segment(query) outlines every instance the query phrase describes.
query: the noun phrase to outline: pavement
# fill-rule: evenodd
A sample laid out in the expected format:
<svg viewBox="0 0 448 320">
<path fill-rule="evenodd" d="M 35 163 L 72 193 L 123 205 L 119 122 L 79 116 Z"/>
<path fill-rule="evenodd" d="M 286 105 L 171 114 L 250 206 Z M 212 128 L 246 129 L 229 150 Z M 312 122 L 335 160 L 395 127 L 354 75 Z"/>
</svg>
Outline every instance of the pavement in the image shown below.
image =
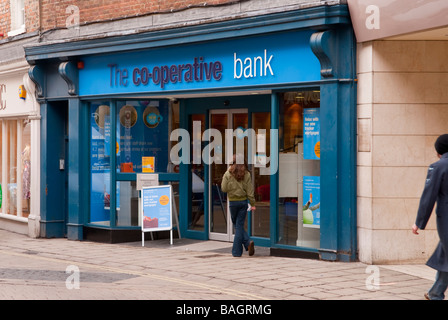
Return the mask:
<svg viewBox="0 0 448 320">
<path fill-rule="evenodd" d="M 268 248 L 255 247 L 255 255 L 236 258 L 231 255 L 231 243 L 214 241 L 202 241 L 175 238 L 172 246 L 169 239 L 146 241 L 143 248 L 140 242 L 110 244 L 62 239 L 37 239 L 0 229 L 0 300 L 124 300 L 221 301 L 248 300 L 252 301 L 295 300 L 424 300 L 423 295 L 433 284 L 435 271 L 423 265 L 367 265 L 360 262 L 333 262 L 311 259 L 291 258 L 270 256 Z M 185 304 L 179 312 L 189 312 Z"/>
</svg>

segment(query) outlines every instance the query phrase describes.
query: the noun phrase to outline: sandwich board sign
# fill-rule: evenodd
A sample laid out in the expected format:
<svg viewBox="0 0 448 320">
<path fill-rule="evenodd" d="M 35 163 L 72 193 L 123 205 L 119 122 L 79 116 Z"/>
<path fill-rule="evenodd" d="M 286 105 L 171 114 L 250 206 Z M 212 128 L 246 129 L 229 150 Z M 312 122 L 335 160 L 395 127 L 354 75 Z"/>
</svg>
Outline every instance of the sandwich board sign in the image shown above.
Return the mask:
<svg viewBox="0 0 448 320">
<path fill-rule="evenodd" d="M 172 187 L 171 185 L 159 185 L 157 186 L 143 187 L 141 190 L 141 199 L 140 214 L 142 218 L 141 222 L 142 238 L 142 246 L 144 246 L 144 233 L 147 232 L 161 231 L 170 230 L 170 244 L 173 245 L 173 239 L 172 202 L 173 198 Z"/>
</svg>

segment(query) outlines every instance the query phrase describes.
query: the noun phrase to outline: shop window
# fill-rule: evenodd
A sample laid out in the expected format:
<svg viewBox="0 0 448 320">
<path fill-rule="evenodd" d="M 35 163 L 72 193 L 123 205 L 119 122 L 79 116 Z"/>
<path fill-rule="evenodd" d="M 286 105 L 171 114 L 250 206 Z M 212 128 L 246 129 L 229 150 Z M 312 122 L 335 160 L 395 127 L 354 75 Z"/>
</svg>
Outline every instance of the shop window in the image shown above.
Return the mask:
<svg viewBox="0 0 448 320">
<path fill-rule="evenodd" d="M 116 220 L 117 218 L 116 225 L 119 226 L 139 226 L 138 207 L 138 191 L 136 188 L 136 181 L 118 181 L 116 188 L 117 200 L 116 209 Z"/>
<path fill-rule="evenodd" d="M 138 208 L 139 191 L 136 188 L 136 181 L 118 181 L 116 187 L 117 204 L 116 207 L 116 226 L 137 226 L 141 225 Z M 173 192 L 173 205 L 178 214 L 179 202 L 179 182 L 160 182 L 160 185 L 167 184 L 171 184 Z"/>
<path fill-rule="evenodd" d="M 203 162 L 199 159 L 192 159 L 195 154 L 193 147 L 193 142 L 191 145 L 190 155 L 192 187 L 191 196 L 191 208 L 189 218 L 189 229 L 203 231 L 205 227 L 205 221 L 204 217 L 205 207 L 205 167 Z M 201 141 L 201 150 L 203 150 L 205 146 L 205 142 L 202 142 L 202 137 L 204 133 L 206 124 L 205 121 L 205 114 L 192 114 L 189 119 L 189 132 L 197 135 L 191 137 L 192 141 Z M 201 130 L 193 130 L 193 123 L 200 123 Z"/>
<path fill-rule="evenodd" d="M 256 210 L 255 214 L 252 214 L 251 236 L 255 236 L 269 238 L 270 234 L 270 175 L 267 171 L 265 166 L 254 165 L 251 172 L 254 183 L 254 193 L 256 200 Z M 270 150 L 270 129 L 271 125 L 270 116 L 270 112 L 254 112 L 252 115 L 252 126 L 259 138 L 264 137 L 261 141 L 261 146 L 257 147 L 258 157 L 266 157 L 271 155 Z"/>
<path fill-rule="evenodd" d="M 179 127 L 179 107 L 177 101 L 163 100 L 150 100 L 146 101 L 130 100 L 116 100 L 116 119 L 115 128 L 116 136 L 115 149 L 111 145 L 111 134 L 112 130 L 110 102 L 91 102 L 90 107 L 90 125 L 91 129 L 90 148 L 91 193 L 90 204 L 90 223 L 110 226 L 111 195 L 111 175 L 116 173 L 118 175 L 132 173 L 178 173 L 176 167 L 171 164 L 169 157 L 171 148 L 174 143 L 170 141 L 169 136 L 170 132 Z M 128 177 L 121 175 L 116 184 L 115 211 L 115 226 L 138 226 L 138 194 L 134 177 Z M 111 156 L 116 157 L 116 169 L 115 173 L 111 173 Z M 110 151 L 115 152 L 113 156 Z"/>
<path fill-rule="evenodd" d="M 90 152 L 91 189 L 90 208 L 90 222 L 105 225 L 110 225 L 110 136 L 111 130 L 110 107 L 108 103 L 92 103 L 90 107 L 90 125 L 91 129 Z"/>
<path fill-rule="evenodd" d="M 126 173 L 132 172 L 139 173 L 172 172 L 175 170 L 169 159 L 172 143 L 169 136 L 170 132 L 179 127 L 179 112 L 178 103 L 167 100 L 150 100 L 146 101 L 117 101 L 117 172 Z"/>
<path fill-rule="evenodd" d="M 31 145 L 30 124 L 28 120 L 4 120 L 1 122 L 0 139 L 1 143 L 0 154 L 0 186 L 1 190 L 0 195 L 0 212 L 5 215 L 11 215 L 21 217 L 28 217 L 30 212 L 31 184 Z"/>
<path fill-rule="evenodd" d="M 12 31 L 8 32 L 8 37 L 18 35 L 25 32 L 25 7 L 24 0 L 10 0 L 11 25 L 11 30 Z"/>
<path fill-rule="evenodd" d="M 303 247 L 318 248 L 320 244 L 320 115 L 320 91 L 286 92 L 280 95 L 279 160 L 279 200 L 278 243 Z"/>
</svg>

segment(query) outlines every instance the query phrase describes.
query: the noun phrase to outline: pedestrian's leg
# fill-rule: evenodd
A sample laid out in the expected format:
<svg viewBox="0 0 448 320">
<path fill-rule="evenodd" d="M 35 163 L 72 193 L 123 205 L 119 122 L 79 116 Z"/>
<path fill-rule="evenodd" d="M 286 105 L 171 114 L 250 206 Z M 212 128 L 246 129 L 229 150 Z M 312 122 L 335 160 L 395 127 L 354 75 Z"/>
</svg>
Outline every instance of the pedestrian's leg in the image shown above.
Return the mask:
<svg viewBox="0 0 448 320">
<path fill-rule="evenodd" d="M 241 211 L 239 211 L 237 219 L 237 224 L 239 229 L 238 232 L 240 232 L 242 236 L 242 244 L 246 251 L 248 251 L 250 256 L 254 255 L 255 249 L 253 240 L 252 242 L 245 228 L 246 217 L 247 215 L 247 205 L 246 203 L 242 209 L 241 207 Z"/>
<path fill-rule="evenodd" d="M 436 278 L 435 282 L 432 288 L 428 291 L 428 296 L 430 300 L 443 300 L 445 296 L 445 291 L 447 290 L 448 284 L 448 272 L 438 271 L 437 270 Z"/>
<path fill-rule="evenodd" d="M 242 244 L 247 251 L 250 242 L 250 239 L 244 227 L 246 219 L 247 213 L 247 203 L 246 205 L 242 207 L 238 214 L 237 221 L 238 228 L 238 232 L 241 234 Z"/>
<path fill-rule="evenodd" d="M 229 208 L 230 206 L 231 216 L 232 222 L 235 228 L 234 243 L 233 241 L 232 251 L 232 255 L 236 257 L 238 257 L 242 255 L 243 238 L 243 235 L 239 226 L 239 218 L 242 206 L 243 208 L 244 206 L 238 201 L 239 202 L 234 201 L 236 202 L 231 202 Z"/>
<path fill-rule="evenodd" d="M 235 233 L 234 242 L 233 246 L 232 253 L 235 256 L 241 256 L 243 251 L 243 245 L 246 246 L 245 242 L 244 227 L 244 223 L 247 211 L 246 210 L 246 205 L 247 204 L 243 203 L 237 206 L 237 210 L 236 217 L 234 225 L 235 227 Z"/>
</svg>

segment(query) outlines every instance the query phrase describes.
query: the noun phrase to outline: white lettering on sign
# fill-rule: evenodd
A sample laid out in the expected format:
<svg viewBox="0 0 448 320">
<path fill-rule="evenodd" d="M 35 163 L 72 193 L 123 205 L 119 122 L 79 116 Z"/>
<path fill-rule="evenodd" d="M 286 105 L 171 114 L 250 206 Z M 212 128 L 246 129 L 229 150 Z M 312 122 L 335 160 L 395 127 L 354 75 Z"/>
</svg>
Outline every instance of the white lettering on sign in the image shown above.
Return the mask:
<svg viewBox="0 0 448 320">
<path fill-rule="evenodd" d="M 6 93 L 6 85 L 4 84 L 0 84 L 0 110 L 2 110 L 6 109 L 6 100 L 3 99 L 2 94 L 2 93 Z"/>
<path fill-rule="evenodd" d="M 268 53 L 265 48 L 263 55 L 254 57 L 239 57 L 235 51 L 234 56 L 234 78 L 239 79 L 242 77 L 247 78 L 259 77 L 268 76 L 268 71 L 273 77 L 274 73 L 271 64 L 271 60 L 273 59 L 274 55 L 271 54 L 268 59 Z"/>
<path fill-rule="evenodd" d="M 376 29 L 380 29 L 380 10 L 378 6 L 374 5 L 368 5 L 366 9 L 366 14 L 371 14 L 366 18 L 365 23 L 365 25 L 367 29 L 371 30 Z"/>
</svg>

